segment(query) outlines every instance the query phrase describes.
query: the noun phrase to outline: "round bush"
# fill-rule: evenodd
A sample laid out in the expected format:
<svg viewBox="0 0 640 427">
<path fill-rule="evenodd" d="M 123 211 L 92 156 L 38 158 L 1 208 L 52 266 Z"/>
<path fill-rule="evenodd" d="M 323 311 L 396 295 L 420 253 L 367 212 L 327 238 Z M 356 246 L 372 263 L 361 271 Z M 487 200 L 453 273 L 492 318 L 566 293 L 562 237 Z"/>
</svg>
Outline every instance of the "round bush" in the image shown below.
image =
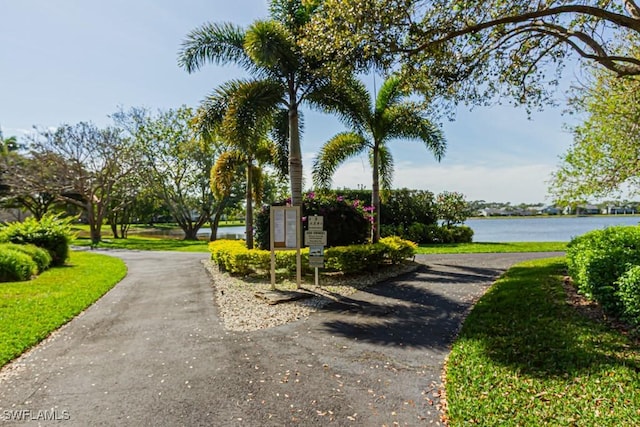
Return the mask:
<svg viewBox="0 0 640 427">
<path fill-rule="evenodd" d="M 622 315 L 624 319 L 635 325 L 640 325 L 640 265 L 634 265 L 629 268 L 617 281 L 618 290 L 616 291 L 616 295 L 619 299 L 622 307 Z"/>
<path fill-rule="evenodd" d="M 8 248 L 0 248 L 0 282 L 23 281 L 28 280 L 37 273 L 38 268 L 34 260 L 27 254 Z"/>
<path fill-rule="evenodd" d="M 69 247 L 72 235 L 70 224 L 71 219 L 63 220 L 53 216 L 45 216 L 39 221 L 32 217 L 28 218 L 23 222 L 18 222 L 10 223 L 1 230 L 0 235 L 0 241 L 9 242 L 17 244 L 32 244 L 47 250 L 51 256 L 52 260 L 51 265 L 56 266 L 63 265 L 69 256 Z"/>
<path fill-rule="evenodd" d="M 40 273 L 48 269 L 51 264 L 52 259 L 50 255 L 47 250 L 43 249 L 31 244 L 27 245 L 21 245 L 10 243 L 6 243 L 4 244 L 0 244 L 0 249 L 5 248 L 14 250 L 25 254 L 31 257 L 36 264 L 38 269 L 37 273 Z"/>
</svg>

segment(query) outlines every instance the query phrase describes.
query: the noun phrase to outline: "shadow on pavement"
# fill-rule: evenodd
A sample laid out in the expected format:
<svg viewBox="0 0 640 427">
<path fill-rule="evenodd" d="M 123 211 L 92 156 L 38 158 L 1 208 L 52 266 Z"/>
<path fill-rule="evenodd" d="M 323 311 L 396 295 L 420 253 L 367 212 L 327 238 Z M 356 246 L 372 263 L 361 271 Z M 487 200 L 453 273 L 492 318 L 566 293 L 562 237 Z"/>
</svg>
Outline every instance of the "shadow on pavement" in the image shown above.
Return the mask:
<svg viewBox="0 0 640 427">
<path fill-rule="evenodd" d="M 327 319 L 321 324 L 328 333 L 378 345 L 439 350 L 446 350 L 454 338 L 469 307 L 473 301 L 465 288 L 469 286 L 469 282 L 479 282 L 486 283 L 491 281 L 502 271 L 490 269 L 473 269 L 474 274 L 446 271 L 435 271 L 426 266 L 420 266 L 416 271 L 376 285 L 356 294 L 352 297 L 344 297 L 324 308 Z"/>
</svg>

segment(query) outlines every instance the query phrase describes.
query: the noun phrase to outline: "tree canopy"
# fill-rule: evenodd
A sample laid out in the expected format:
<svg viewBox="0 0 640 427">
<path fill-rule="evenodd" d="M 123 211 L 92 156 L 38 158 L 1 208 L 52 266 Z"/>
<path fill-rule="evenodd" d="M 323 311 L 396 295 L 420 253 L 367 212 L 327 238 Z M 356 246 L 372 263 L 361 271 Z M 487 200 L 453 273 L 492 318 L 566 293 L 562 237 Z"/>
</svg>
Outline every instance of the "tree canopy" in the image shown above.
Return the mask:
<svg viewBox="0 0 640 427">
<path fill-rule="evenodd" d="M 528 0 L 325 0 L 316 14 L 307 47 L 330 57 L 343 59 L 341 64 L 356 64 L 364 68 L 373 62 L 384 67 L 400 63 L 416 85 L 427 91 L 437 90 L 454 98 L 480 102 L 496 95 L 508 95 L 517 103 L 540 104 L 551 100 L 552 90 L 567 59 L 572 56 L 592 61 L 620 76 L 640 76 L 640 57 L 638 53 L 624 48 L 640 38 L 640 8 L 634 0 L 596 0 L 532 2 Z"/>
<path fill-rule="evenodd" d="M 559 202 L 572 203 L 594 197 L 601 198 L 627 192 L 631 195 L 640 194 L 640 81 L 633 79 L 621 79 L 601 70 L 594 70 L 593 78 L 587 85 L 576 90 L 576 94 L 570 101 L 571 106 L 578 111 L 585 114 L 585 121 L 572 129 L 574 137 L 573 144 L 561 158 L 561 164 L 553 176 L 550 191 Z"/>
</svg>

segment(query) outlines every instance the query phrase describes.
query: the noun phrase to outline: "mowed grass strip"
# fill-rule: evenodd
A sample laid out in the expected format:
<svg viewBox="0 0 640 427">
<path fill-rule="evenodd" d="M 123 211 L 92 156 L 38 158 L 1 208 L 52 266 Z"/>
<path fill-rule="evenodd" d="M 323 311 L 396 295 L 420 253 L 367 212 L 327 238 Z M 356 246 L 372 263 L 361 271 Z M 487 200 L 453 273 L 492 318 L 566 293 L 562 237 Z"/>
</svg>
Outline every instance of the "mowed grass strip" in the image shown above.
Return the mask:
<svg viewBox="0 0 640 427">
<path fill-rule="evenodd" d="M 446 254 L 469 253 L 501 253 L 524 252 L 562 252 L 566 250 L 567 242 L 506 242 L 502 243 L 486 242 L 478 242 L 476 243 L 463 243 L 441 244 L 421 244 L 417 249 L 417 253 L 422 254 Z"/>
<path fill-rule="evenodd" d="M 163 237 L 154 237 L 130 236 L 126 239 L 103 239 L 97 246 L 97 248 L 110 249 L 146 250 L 165 251 L 196 252 L 208 252 L 208 240 L 203 240 L 193 241 Z M 90 246 L 92 242 L 88 238 L 76 238 L 72 244 L 78 246 Z"/>
<path fill-rule="evenodd" d="M 640 348 L 623 335 L 581 315 L 565 301 L 565 293 L 561 280 L 566 267 L 562 257 L 517 264 L 495 283 L 470 312 L 447 362 L 446 387 L 450 426 L 475 424 L 488 426 L 547 425 L 611 426 L 636 425 L 640 419 Z"/>
<path fill-rule="evenodd" d="M 104 255 L 73 251 L 66 265 L 48 270 L 33 280 L 29 281 L 0 283 L 0 366 L 2 366 L 45 338 L 52 332 L 73 318 L 102 296 L 125 276 L 127 269 L 122 260 Z"/>
</svg>

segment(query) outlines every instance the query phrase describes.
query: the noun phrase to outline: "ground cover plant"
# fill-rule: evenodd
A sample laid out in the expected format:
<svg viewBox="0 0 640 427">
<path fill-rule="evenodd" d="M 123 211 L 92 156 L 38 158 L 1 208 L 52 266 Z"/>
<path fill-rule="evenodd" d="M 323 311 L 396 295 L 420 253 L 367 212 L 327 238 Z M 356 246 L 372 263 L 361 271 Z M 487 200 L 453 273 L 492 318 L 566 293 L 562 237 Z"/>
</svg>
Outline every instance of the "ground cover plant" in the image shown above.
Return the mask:
<svg viewBox="0 0 640 427">
<path fill-rule="evenodd" d="M 472 424 L 491 425 L 559 425 L 608 426 L 635 425 L 640 416 L 640 376 L 640 346 L 622 334 L 582 315 L 567 303 L 562 282 L 566 267 L 563 257 L 518 263 L 495 283 L 474 307 L 465 322 L 448 360 L 446 376 L 446 390 L 449 422 L 453 426 Z"/>
<path fill-rule="evenodd" d="M 29 282 L 12 282 L 0 283 L 0 367 L 45 338 L 53 331 L 70 320 L 98 299 L 126 275 L 126 267 L 121 260 L 103 255 L 84 252 L 71 252 L 69 260 L 65 266 L 49 269 Z"/>
</svg>

